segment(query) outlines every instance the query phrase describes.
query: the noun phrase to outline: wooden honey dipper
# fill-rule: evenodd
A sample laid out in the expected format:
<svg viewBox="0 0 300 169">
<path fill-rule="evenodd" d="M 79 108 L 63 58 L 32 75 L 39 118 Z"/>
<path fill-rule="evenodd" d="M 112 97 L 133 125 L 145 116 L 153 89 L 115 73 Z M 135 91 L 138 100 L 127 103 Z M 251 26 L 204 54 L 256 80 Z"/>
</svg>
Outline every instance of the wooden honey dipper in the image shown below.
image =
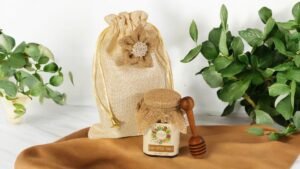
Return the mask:
<svg viewBox="0 0 300 169">
<path fill-rule="evenodd" d="M 195 123 L 193 110 L 194 104 L 194 102 L 192 98 L 190 97 L 185 97 L 180 100 L 180 106 L 186 113 L 188 118 L 189 124 L 191 131 L 192 135 L 190 139 L 189 140 L 189 149 L 193 157 L 198 158 L 203 158 L 205 155 L 207 151 L 206 145 L 204 140 L 201 136 L 197 134 Z"/>
</svg>

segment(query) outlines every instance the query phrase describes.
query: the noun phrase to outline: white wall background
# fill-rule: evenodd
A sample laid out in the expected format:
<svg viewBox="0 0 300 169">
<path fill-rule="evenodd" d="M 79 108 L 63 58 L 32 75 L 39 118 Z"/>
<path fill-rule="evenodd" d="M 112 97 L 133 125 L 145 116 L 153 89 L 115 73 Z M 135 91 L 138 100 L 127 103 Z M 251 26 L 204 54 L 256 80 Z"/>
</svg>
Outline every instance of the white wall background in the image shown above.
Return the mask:
<svg viewBox="0 0 300 169">
<path fill-rule="evenodd" d="M 36 0 L 0 0 L 0 27 L 6 33 L 16 38 L 17 42 L 25 41 L 41 43 L 50 48 L 55 55 L 56 59 L 66 72 L 70 70 L 73 72 L 75 80 L 75 88 L 68 81 L 62 88 L 68 95 L 68 104 L 75 105 L 84 105 L 95 106 L 94 98 L 92 92 L 91 75 L 93 54 L 95 50 L 95 45 L 97 37 L 102 30 L 107 26 L 103 19 L 106 15 L 123 11 L 144 10 L 149 14 L 149 21 L 159 28 L 163 37 L 171 59 L 173 69 L 175 88 L 183 95 L 190 95 L 194 97 L 197 103 L 197 112 L 213 113 L 220 114 L 225 104 L 219 101 L 214 90 L 210 89 L 200 76 L 194 76 L 194 74 L 206 65 L 205 59 L 199 57 L 189 64 L 182 64 L 180 61 L 194 44 L 189 37 L 188 30 L 191 20 L 195 19 L 199 27 L 200 41 L 206 40 L 209 30 L 219 25 L 219 10 L 222 3 L 227 6 L 229 13 L 229 26 L 235 36 L 238 30 L 250 27 L 255 27 L 262 28 L 263 26 L 259 19 L 257 12 L 263 6 L 267 6 L 273 10 L 273 16 L 278 20 L 286 20 L 292 17 L 290 10 L 297 0 L 212 0 L 206 1 L 184 0 L 118 0 L 111 1 L 105 0 L 50 0 L 46 1 Z M 48 102 L 44 106 L 54 106 Z M 38 106 L 36 102 L 33 106 Z"/>
</svg>

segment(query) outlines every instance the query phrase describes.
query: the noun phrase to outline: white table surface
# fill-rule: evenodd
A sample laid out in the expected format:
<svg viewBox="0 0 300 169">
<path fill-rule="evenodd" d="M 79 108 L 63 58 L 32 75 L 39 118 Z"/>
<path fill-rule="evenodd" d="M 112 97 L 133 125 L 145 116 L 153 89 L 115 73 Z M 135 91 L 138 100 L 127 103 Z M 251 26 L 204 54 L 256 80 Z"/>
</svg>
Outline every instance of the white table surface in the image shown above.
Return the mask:
<svg viewBox="0 0 300 169">
<path fill-rule="evenodd" d="M 28 110 L 29 114 L 25 114 L 25 118 L 23 123 L 17 125 L 11 124 L 7 121 L 7 118 L 5 112 L 0 112 L 0 169 L 13 169 L 14 163 L 17 156 L 22 150 L 28 147 L 35 145 L 48 143 L 56 140 L 77 130 L 87 127 L 99 120 L 96 108 L 92 107 L 78 106 L 58 106 L 54 105 L 52 106 L 47 106 L 46 110 L 41 106 L 36 106 L 32 109 Z"/>
<path fill-rule="evenodd" d="M 6 116 L 4 112 L 0 112 L 0 169 L 13 169 L 14 163 L 17 156 L 24 149 L 31 146 L 52 142 L 75 131 L 89 126 L 99 121 L 96 107 L 92 106 L 58 106 L 54 105 L 52 106 L 47 106 L 46 110 L 41 106 L 36 106 L 32 109 L 28 110 L 30 113 L 26 114 L 23 123 L 16 125 L 11 124 L 6 120 Z M 198 115 L 196 118 L 198 123 L 202 125 L 210 125 L 249 124 L 249 119 L 244 117 L 224 117 L 204 115 Z"/>
</svg>

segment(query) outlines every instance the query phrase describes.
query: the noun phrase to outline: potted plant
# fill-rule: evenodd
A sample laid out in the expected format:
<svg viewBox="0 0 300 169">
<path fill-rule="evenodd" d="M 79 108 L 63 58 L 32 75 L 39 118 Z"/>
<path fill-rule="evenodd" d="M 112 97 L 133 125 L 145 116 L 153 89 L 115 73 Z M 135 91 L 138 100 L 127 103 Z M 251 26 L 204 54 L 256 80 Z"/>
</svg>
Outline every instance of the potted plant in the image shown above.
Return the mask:
<svg viewBox="0 0 300 169">
<path fill-rule="evenodd" d="M 55 63 L 52 52 L 46 47 L 40 44 L 23 42 L 16 46 L 14 38 L 5 34 L 0 29 L 0 97 L 4 108 L 7 112 L 10 120 L 14 123 L 19 123 L 26 111 L 26 104 L 34 97 L 38 97 L 40 102 L 43 102 L 44 98 L 53 100 L 56 104 L 63 105 L 66 100 L 66 94 L 53 90 L 64 82 L 64 76 L 62 72 L 62 68 Z M 72 83 L 73 83 L 72 73 L 68 73 Z M 46 80 L 47 75 L 50 78 Z"/>
<path fill-rule="evenodd" d="M 239 31 L 239 35 L 235 36 L 230 33 L 227 22 L 228 13 L 226 7 L 222 5 L 220 13 L 221 23 L 219 27 L 213 28 L 209 33 L 208 40 L 198 44 L 198 30 L 194 21 L 191 23 L 189 32 L 192 39 L 197 45 L 192 49 L 188 53 L 182 61 L 183 63 L 187 63 L 191 61 L 200 53 L 208 60 L 208 66 L 199 71 L 196 75 L 201 74 L 209 86 L 213 88 L 220 88 L 217 92 L 218 98 L 223 101 L 229 104 L 224 110 L 222 115 L 225 116 L 231 113 L 238 102 L 245 107 L 245 110 L 255 123 L 260 124 L 278 124 L 284 127 L 274 132 L 265 132 L 260 128 L 250 128 L 249 132 L 258 135 L 268 134 L 269 139 L 274 140 L 296 133 L 300 128 L 300 2 L 297 2 L 292 9 L 293 19 L 285 22 L 278 22 L 272 16 L 272 11 L 266 7 L 261 8 L 258 13 L 261 20 L 265 25 L 263 31 L 255 28 L 249 28 Z M 244 51 L 244 44 L 242 39 L 247 42 L 251 49 L 250 51 Z"/>
</svg>

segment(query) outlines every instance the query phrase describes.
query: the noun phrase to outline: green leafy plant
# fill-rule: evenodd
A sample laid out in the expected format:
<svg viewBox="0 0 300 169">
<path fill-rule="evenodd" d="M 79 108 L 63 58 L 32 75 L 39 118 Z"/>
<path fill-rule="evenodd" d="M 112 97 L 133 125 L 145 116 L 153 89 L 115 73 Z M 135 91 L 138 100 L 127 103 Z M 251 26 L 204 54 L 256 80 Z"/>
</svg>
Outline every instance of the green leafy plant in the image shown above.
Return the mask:
<svg viewBox="0 0 300 169">
<path fill-rule="evenodd" d="M 223 112 L 223 116 L 229 115 L 234 109 L 235 105 L 239 102 L 244 107 L 247 113 L 253 120 L 257 124 L 272 124 L 276 123 L 284 127 L 284 128 L 275 132 L 265 132 L 260 128 L 255 128 L 249 129 L 249 132 L 258 135 L 262 135 L 267 134 L 271 140 L 276 140 L 282 137 L 290 135 L 299 131 L 300 127 L 300 2 L 297 2 L 292 9 L 293 19 L 286 22 L 277 22 L 272 16 L 272 11 L 266 7 L 261 8 L 258 13 L 261 20 L 264 24 L 264 30 L 260 30 L 255 28 L 249 28 L 240 31 L 238 36 L 232 35 L 228 28 L 227 20 L 228 14 L 226 7 L 222 5 L 220 14 L 221 22 L 220 26 L 212 29 L 209 33 L 208 40 L 198 44 L 198 30 L 194 20 L 190 26 L 190 35 L 196 46 L 188 52 L 182 62 L 187 63 L 191 61 L 201 53 L 208 60 L 208 66 L 199 71 L 196 75 L 201 74 L 209 86 L 213 88 L 220 88 L 217 92 L 218 98 L 223 101 L 229 103 Z M 252 49 L 249 51 L 244 51 L 243 38 Z"/>
<path fill-rule="evenodd" d="M 15 47 L 15 42 L 14 38 L 10 36 L 5 34 L 0 29 L 0 96 L 12 102 L 15 108 L 15 112 L 19 118 L 21 116 L 26 112 L 25 106 L 19 103 L 14 102 L 17 98 L 17 94 L 19 93 L 26 96 L 30 98 L 34 97 L 38 97 L 40 102 L 43 102 L 44 98 L 51 99 L 56 103 L 62 105 L 66 102 L 66 95 L 63 93 L 54 90 L 53 88 L 61 85 L 64 80 L 64 76 L 62 72 L 62 68 L 55 63 L 53 54 L 48 48 L 40 44 L 34 43 L 29 43 L 23 42 Z M 71 73 L 68 74 L 72 83 L 73 83 L 73 78 Z M 44 79 L 45 76 L 50 77 L 48 81 Z"/>
</svg>

